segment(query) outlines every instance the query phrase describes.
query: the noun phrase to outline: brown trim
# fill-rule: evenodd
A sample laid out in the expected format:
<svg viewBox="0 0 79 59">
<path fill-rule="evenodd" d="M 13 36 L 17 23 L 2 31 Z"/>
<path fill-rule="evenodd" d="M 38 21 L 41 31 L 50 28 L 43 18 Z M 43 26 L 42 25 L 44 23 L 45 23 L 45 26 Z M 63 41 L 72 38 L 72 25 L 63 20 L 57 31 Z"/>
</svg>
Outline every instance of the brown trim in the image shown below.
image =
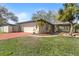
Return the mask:
<svg viewBox="0 0 79 59">
<path fill-rule="evenodd" d="M 28 21 L 19 23 L 17 24 L 22 24 L 26 23 L 37 22 L 32 20 L 30 21 Z M 42 21 L 49 23 L 47 24 L 55 25 L 45 20 Z M 36 20 L 39 21 L 41 20 Z"/>
</svg>

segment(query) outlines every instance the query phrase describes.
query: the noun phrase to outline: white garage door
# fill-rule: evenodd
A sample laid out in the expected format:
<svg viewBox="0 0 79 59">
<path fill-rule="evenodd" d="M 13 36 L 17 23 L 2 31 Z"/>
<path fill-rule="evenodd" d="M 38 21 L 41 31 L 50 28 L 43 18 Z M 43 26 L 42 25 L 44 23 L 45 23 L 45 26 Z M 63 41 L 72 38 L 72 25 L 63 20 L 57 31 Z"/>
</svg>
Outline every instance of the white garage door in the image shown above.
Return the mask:
<svg viewBox="0 0 79 59">
<path fill-rule="evenodd" d="M 24 27 L 24 32 L 33 33 L 33 28 L 35 27 Z"/>
</svg>

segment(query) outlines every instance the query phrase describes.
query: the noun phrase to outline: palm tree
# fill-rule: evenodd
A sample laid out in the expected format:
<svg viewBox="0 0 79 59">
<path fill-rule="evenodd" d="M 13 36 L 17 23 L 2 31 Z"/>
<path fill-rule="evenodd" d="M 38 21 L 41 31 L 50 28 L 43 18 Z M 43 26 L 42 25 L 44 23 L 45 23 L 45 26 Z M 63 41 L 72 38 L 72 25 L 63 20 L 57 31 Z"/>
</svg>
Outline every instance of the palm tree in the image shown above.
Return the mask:
<svg viewBox="0 0 79 59">
<path fill-rule="evenodd" d="M 57 18 L 58 18 L 58 20 L 66 22 L 66 21 L 70 23 L 71 27 L 70 28 L 70 35 L 72 35 L 73 29 L 74 22 L 73 24 L 73 22 L 75 19 L 76 18 L 75 15 L 77 15 L 78 11 L 78 7 L 77 9 L 76 4 L 71 3 L 62 4 L 64 5 L 64 8 L 59 10 Z"/>
</svg>

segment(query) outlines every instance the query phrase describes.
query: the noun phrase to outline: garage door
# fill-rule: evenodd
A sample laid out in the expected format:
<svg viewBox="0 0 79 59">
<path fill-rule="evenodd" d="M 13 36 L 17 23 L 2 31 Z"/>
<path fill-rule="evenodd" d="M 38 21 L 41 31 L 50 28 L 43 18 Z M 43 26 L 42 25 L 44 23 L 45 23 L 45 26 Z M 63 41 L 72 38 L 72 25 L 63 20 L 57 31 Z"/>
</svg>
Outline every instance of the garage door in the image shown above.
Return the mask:
<svg viewBox="0 0 79 59">
<path fill-rule="evenodd" d="M 33 27 L 24 27 L 24 32 L 33 33 Z"/>
</svg>

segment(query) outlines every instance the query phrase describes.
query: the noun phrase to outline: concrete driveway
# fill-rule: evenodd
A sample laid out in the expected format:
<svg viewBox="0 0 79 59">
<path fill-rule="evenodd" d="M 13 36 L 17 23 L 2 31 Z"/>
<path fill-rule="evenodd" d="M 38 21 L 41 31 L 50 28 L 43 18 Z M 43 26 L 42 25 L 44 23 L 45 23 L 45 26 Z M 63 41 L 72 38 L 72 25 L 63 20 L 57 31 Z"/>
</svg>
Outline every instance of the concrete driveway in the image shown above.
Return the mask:
<svg viewBox="0 0 79 59">
<path fill-rule="evenodd" d="M 30 33 L 26 33 L 22 32 L 18 32 L 16 33 L 12 33 L 0 34 L 0 40 L 13 38 L 24 36 L 27 36 L 32 34 Z"/>
</svg>

